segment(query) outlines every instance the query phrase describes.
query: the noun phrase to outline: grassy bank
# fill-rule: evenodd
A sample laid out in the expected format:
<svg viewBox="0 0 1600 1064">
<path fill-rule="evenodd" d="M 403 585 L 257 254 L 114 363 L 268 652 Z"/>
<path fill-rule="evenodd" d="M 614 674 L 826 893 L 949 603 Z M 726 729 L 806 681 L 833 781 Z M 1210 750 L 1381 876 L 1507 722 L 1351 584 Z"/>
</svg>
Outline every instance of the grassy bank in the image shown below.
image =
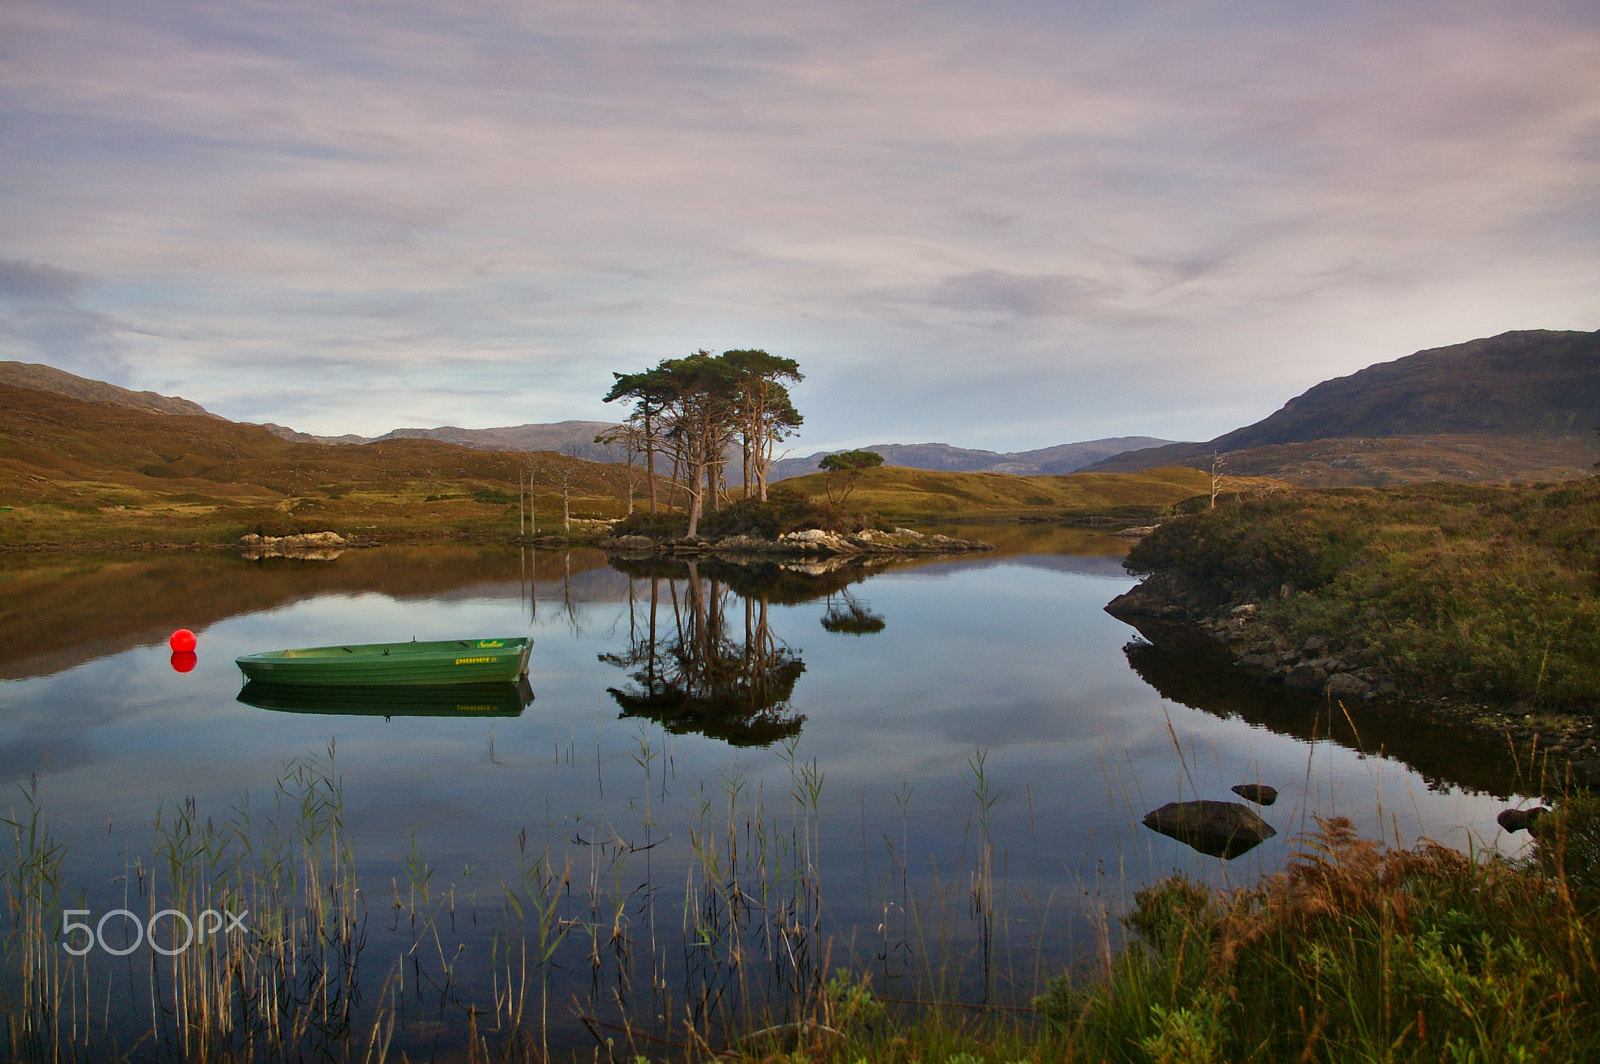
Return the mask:
<svg viewBox="0 0 1600 1064">
<path fill-rule="evenodd" d="M 1258 621 L 1291 645 L 1321 635 L 1346 659 L 1365 656 L 1380 662 L 1402 689 L 1418 693 L 1587 711 L 1600 704 L 1600 481 L 1593 477 L 1561 484 L 1497 486 L 1421 485 L 1401 488 L 1306 490 L 1244 500 L 1164 525 L 1130 551 L 1127 566 L 1136 573 L 1174 572 L 1216 606 L 1259 603 Z"/>
</svg>

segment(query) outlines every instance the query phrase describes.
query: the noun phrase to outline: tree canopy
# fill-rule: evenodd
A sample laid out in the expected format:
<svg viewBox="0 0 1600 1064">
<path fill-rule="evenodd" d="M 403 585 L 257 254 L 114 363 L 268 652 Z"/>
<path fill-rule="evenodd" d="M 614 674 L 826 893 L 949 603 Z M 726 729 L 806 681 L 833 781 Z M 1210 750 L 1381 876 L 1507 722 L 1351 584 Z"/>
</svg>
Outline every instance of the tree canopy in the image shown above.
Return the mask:
<svg viewBox="0 0 1600 1064">
<path fill-rule="evenodd" d="M 657 507 L 655 459 L 658 453 L 671 461 L 672 494 L 682 491 L 688 502 L 688 535 L 695 536 L 707 497 L 715 508 L 725 485 L 727 454 L 736 446 L 742 457 L 744 495 L 767 498 L 767 477 L 776 443 L 792 434 L 802 422 L 784 383 L 803 380 L 796 361 L 755 349 L 727 351 L 717 357 L 703 349 L 683 358 L 664 360 L 652 369 L 632 374 L 612 373 L 616 381 L 604 401 L 631 400 L 634 407 L 628 419 L 646 456 L 651 512 Z"/>
<path fill-rule="evenodd" d="M 819 468 L 825 472 L 825 488 L 831 502 L 841 506 L 867 469 L 875 468 L 884 465 L 884 457 L 876 452 L 857 449 L 825 455 L 819 463 Z M 842 483 L 838 499 L 833 498 L 836 483 Z"/>
<path fill-rule="evenodd" d="M 864 450 L 851 450 L 827 455 L 822 458 L 818 467 L 825 471 L 851 473 L 884 465 L 884 457 L 880 453 Z"/>
</svg>

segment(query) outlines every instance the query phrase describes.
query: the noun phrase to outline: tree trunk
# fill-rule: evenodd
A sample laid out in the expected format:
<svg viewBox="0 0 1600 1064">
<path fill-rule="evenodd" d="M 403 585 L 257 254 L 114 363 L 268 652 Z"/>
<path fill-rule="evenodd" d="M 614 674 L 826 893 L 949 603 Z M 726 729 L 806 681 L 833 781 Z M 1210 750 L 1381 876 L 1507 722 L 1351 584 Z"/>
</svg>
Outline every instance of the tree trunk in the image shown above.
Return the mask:
<svg viewBox="0 0 1600 1064">
<path fill-rule="evenodd" d="M 651 414 L 646 413 L 644 420 L 647 467 L 647 475 L 649 482 L 649 512 L 653 515 L 656 511 L 656 486 L 654 470 L 654 431 Z"/>
</svg>

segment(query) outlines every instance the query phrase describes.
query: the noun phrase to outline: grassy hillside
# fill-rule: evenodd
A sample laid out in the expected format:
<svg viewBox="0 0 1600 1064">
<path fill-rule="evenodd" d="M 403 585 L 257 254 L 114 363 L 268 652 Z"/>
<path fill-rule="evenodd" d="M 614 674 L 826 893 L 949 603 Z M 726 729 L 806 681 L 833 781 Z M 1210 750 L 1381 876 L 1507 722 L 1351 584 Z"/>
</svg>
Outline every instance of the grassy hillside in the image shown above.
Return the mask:
<svg viewBox="0 0 1600 1064">
<path fill-rule="evenodd" d="M 1005 474 L 940 472 L 886 466 L 866 471 L 848 496 L 846 506 L 889 520 L 947 520 L 980 515 L 993 518 L 1040 517 L 1074 518 L 1095 515 L 1122 516 L 1130 519 L 1153 518 L 1169 508 L 1210 490 L 1210 475 L 1188 468 L 1155 469 L 1135 474 L 1080 473 L 1023 477 Z M 825 498 L 830 490 L 825 474 L 818 473 L 783 481 L 784 488 Z M 1233 490 L 1270 486 L 1272 482 L 1240 478 L 1230 482 Z M 842 493 L 842 481 L 831 489 L 836 498 Z"/>
<path fill-rule="evenodd" d="M 79 400 L 0 384 L 0 544 L 115 542 L 226 542 L 250 530 L 271 534 L 324 529 L 382 535 L 414 535 L 446 530 L 515 533 L 518 480 L 524 457 L 509 453 L 476 451 L 430 440 L 398 440 L 356 447 L 289 442 L 262 428 L 204 416 L 169 415 Z M 555 488 L 558 470 L 573 469 L 572 506 L 576 517 L 616 517 L 624 508 L 616 468 L 543 453 L 536 456 L 542 474 L 537 506 L 544 525 L 561 512 Z"/>
<path fill-rule="evenodd" d="M 287 441 L 264 428 L 211 417 L 156 413 L 0 384 L 0 546 L 230 542 L 246 532 L 274 534 L 331 529 L 342 533 L 391 538 L 452 533 L 496 537 L 516 534 L 518 478 L 527 456 L 466 448 L 434 440 L 394 439 L 354 447 Z M 1131 475 L 1089 474 L 1025 477 L 993 473 L 951 473 L 889 467 L 869 471 L 849 495 L 848 506 L 893 522 L 970 519 L 1121 517 L 1126 524 L 1145 521 L 1210 488 L 1209 476 L 1190 469 L 1162 469 Z M 545 453 L 534 455 L 540 530 L 551 531 L 560 517 L 559 483 L 570 474 L 571 507 L 576 518 L 615 518 L 626 510 L 626 468 Z M 783 487 L 822 499 L 841 488 L 820 474 L 787 480 Z M 642 472 L 636 480 L 640 508 L 644 491 Z M 1259 483 L 1235 478 L 1234 488 Z"/>
</svg>

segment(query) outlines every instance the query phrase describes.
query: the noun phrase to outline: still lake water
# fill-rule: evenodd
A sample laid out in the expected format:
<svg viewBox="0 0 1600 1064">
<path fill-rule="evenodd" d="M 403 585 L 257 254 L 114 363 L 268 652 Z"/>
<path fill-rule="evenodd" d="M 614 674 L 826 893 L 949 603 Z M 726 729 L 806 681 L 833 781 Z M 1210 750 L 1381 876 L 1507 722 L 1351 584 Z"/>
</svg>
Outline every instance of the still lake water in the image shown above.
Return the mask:
<svg viewBox="0 0 1600 1064">
<path fill-rule="evenodd" d="M 440 547 L 361 550 L 328 562 L 250 562 L 224 555 L 11 556 L 0 562 L 0 769 L 11 795 L 37 775 L 48 824 L 66 848 L 66 892 L 96 913 L 124 904 L 151 858 L 156 813 L 186 804 L 221 823 L 243 802 L 261 803 L 296 759 L 332 767 L 369 912 L 362 970 L 370 1006 L 387 972 L 407 968 L 395 1046 L 459 1050 L 468 1012 L 493 996 L 490 958 L 504 939 L 503 888 L 528 852 L 545 852 L 571 876 L 559 902 L 564 936 L 550 964 L 552 1046 L 593 1045 L 579 1013 L 607 1033 L 623 1025 L 679 1038 L 687 1018 L 714 1032 L 719 1013 L 816 969 L 870 971 L 880 994 L 1025 1003 L 1049 974 L 1089 963 L 1137 889 L 1176 870 L 1220 887 L 1247 885 L 1282 866 L 1316 816 L 1347 816 L 1370 838 L 1516 851 L 1493 817 L 1518 791 L 1513 767 L 1498 749 L 1389 711 L 1351 710 L 1261 687 L 1207 653 L 1158 651 L 1102 607 L 1131 584 L 1114 539 L 1047 529 L 1015 529 L 997 555 L 815 571 L 652 564 L 612 566 L 598 553 Z M 289 712 L 241 703 L 236 655 L 291 646 L 526 634 L 535 638 L 527 707 L 436 716 Z M 1265 814 L 1278 836 L 1231 862 L 1204 855 L 1141 826 L 1143 813 L 1171 800 L 1232 799 L 1231 785 L 1261 781 L 1281 791 Z M 413 908 L 423 874 L 445 938 L 419 960 Z M 174 672 L 164 636 L 181 625 L 199 632 L 198 665 Z M 742 934 L 709 944 L 718 901 L 744 896 Z"/>
</svg>

